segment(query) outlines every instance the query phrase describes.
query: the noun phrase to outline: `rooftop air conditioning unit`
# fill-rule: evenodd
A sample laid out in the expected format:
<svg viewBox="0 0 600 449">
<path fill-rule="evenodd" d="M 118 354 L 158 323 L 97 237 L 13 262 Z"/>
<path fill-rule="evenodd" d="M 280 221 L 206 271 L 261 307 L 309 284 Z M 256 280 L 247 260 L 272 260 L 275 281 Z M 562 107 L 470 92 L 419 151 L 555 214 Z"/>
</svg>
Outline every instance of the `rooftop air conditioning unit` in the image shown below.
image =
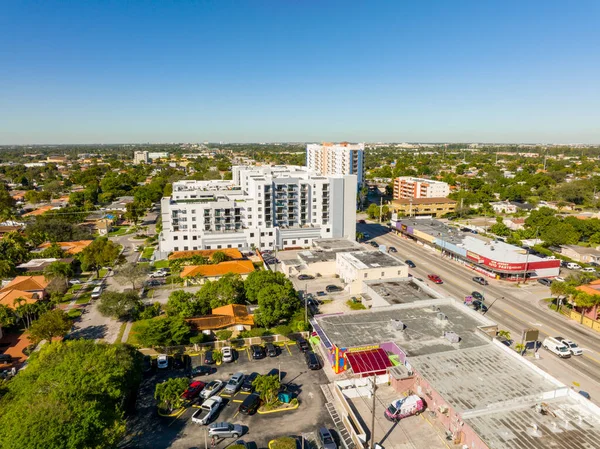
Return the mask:
<svg viewBox="0 0 600 449">
<path fill-rule="evenodd" d="M 445 332 L 444 334 L 444 338 L 445 338 L 451 343 L 458 343 L 460 342 L 460 338 L 459 335 L 454 332 Z"/>
<path fill-rule="evenodd" d="M 432 305 L 431 308 L 432 311 L 437 312 L 439 311 L 439 309 L 436 305 Z"/>
<path fill-rule="evenodd" d="M 404 324 L 401 320 L 395 319 L 391 319 L 392 328 L 395 330 L 400 330 L 400 331 L 404 330 L 405 326 Z"/>
<path fill-rule="evenodd" d="M 437 315 L 437 319 L 442 322 L 448 321 L 448 317 L 442 312 L 438 312 Z"/>
</svg>

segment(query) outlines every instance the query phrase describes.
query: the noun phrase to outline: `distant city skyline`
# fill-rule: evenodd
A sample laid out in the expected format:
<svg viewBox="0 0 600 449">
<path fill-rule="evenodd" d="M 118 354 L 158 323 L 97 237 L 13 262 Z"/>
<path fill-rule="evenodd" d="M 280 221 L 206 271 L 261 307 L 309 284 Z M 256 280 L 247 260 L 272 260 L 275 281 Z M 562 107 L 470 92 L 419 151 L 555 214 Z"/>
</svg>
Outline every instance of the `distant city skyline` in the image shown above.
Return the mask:
<svg viewBox="0 0 600 449">
<path fill-rule="evenodd" d="M 3 69 L 0 73 L 0 144 L 84 144 L 209 142 L 447 142 L 600 144 L 600 88 L 597 80 L 600 69 L 600 34 L 596 26 L 600 8 L 598 1 L 464 2 L 457 3 L 349 2 L 206 1 L 202 2 L 64 2 L 50 0 L 43 2 L 8 2 L 0 18 L 4 38 L 0 42 Z"/>
</svg>

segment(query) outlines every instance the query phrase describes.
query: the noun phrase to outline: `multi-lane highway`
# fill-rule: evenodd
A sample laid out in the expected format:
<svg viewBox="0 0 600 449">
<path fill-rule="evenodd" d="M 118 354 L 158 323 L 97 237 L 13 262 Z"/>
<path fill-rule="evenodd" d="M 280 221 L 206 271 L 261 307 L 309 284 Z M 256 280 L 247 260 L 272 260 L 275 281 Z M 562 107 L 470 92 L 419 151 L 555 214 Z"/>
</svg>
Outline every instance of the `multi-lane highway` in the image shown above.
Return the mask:
<svg viewBox="0 0 600 449">
<path fill-rule="evenodd" d="M 411 274 L 424 280 L 435 289 L 460 299 L 474 291 L 483 292 L 487 306 L 493 305 L 485 315 L 498 323 L 501 328 L 511 331 L 512 338 L 518 342 L 524 329 L 535 328 L 540 331 L 540 339 L 549 336 L 560 336 L 574 340 L 584 349 L 584 355 L 564 360 L 549 360 L 550 373 L 564 379 L 566 370 L 574 370 L 590 383 L 591 381 L 600 390 L 600 339 L 597 333 L 548 309 L 541 299 L 550 297 L 550 289 L 530 280 L 525 286 L 503 281 L 489 280 L 489 286 L 481 286 L 471 279 L 478 274 L 456 262 L 441 256 L 440 252 L 422 246 L 410 240 L 398 236 L 387 228 L 378 224 L 357 224 L 357 231 L 370 234 L 367 240 L 374 240 L 380 244 L 396 247 L 397 253 L 390 253 L 402 260 L 411 259 L 417 267 L 409 270 Z M 432 273 L 441 276 L 443 285 L 436 285 L 428 281 L 427 275 Z M 544 358 L 551 359 L 551 354 L 542 349 Z"/>
</svg>

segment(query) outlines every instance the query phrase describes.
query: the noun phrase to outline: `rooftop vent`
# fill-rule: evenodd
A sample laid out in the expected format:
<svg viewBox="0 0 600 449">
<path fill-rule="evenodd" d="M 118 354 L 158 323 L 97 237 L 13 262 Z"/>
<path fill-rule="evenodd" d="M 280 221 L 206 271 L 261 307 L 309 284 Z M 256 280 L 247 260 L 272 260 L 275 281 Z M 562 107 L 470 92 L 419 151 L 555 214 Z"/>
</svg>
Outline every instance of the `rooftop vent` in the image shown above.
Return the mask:
<svg viewBox="0 0 600 449">
<path fill-rule="evenodd" d="M 439 309 L 436 305 L 432 305 L 431 308 L 432 311 L 437 312 L 439 311 Z"/>
<path fill-rule="evenodd" d="M 437 320 L 441 322 L 446 322 L 448 321 L 448 317 L 442 312 L 438 312 L 436 316 Z"/>
<path fill-rule="evenodd" d="M 542 436 L 541 432 L 538 428 L 537 424 L 534 423 L 527 427 L 527 433 L 532 436 L 536 437 L 540 437 Z"/>
<path fill-rule="evenodd" d="M 446 338 L 449 342 L 454 344 L 460 342 L 460 338 L 459 335 L 454 332 L 444 332 L 444 338 Z"/>
</svg>

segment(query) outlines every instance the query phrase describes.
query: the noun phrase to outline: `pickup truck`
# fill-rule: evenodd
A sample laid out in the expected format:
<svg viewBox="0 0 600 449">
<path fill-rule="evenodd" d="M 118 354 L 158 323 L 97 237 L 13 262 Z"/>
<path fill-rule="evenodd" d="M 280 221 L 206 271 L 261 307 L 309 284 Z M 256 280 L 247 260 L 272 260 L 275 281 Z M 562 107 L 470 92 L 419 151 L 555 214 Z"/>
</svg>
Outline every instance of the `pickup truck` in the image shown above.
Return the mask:
<svg viewBox="0 0 600 449">
<path fill-rule="evenodd" d="M 192 416 L 192 422 L 202 425 L 206 425 L 215 417 L 219 410 L 221 406 L 223 401 L 220 396 L 215 396 L 206 400 L 202 403 L 201 408 L 196 411 Z"/>
</svg>

